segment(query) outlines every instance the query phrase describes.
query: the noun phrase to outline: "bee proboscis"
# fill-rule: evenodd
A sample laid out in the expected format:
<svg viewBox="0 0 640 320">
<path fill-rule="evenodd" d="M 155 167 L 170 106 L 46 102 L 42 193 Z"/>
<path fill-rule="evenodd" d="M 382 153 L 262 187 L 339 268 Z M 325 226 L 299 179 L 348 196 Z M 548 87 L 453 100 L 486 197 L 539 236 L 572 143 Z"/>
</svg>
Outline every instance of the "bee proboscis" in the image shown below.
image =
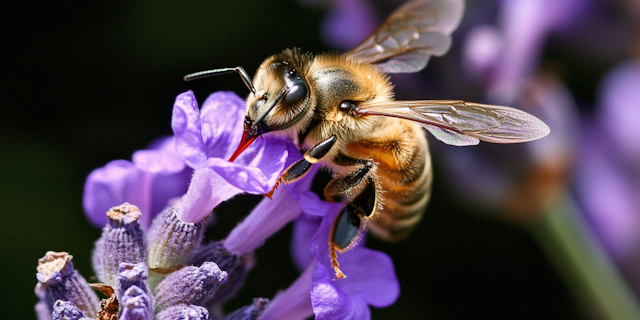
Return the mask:
<svg viewBox="0 0 640 320">
<path fill-rule="evenodd" d="M 338 279 L 345 276 L 339 269 L 337 254 L 353 247 L 366 227 L 375 235 L 386 240 L 395 241 L 407 235 L 420 219 L 428 203 L 431 190 L 432 172 L 429 150 L 423 128 L 447 144 L 462 146 L 478 144 L 480 140 L 495 143 L 514 143 L 530 141 L 546 136 L 549 132 L 548 126 L 532 115 L 514 108 L 452 100 L 431 100 L 401 101 L 393 100 L 392 86 L 386 73 L 406 73 L 419 71 L 425 67 L 430 57 L 444 55 L 450 47 L 452 33 L 460 22 L 464 8 L 464 0 L 414 0 L 396 9 L 367 39 L 346 54 L 324 54 L 316 56 L 294 49 L 284 51 L 267 58 L 259 67 L 253 79 L 240 67 L 210 70 L 185 76 L 185 80 L 232 72 L 238 72 L 251 92 L 246 101 L 247 108 L 242 141 L 230 161 L 234 159 L 259 136 L 267 132 L 288 137 L 304 151 L 304 157 L 287 168 L 280 177 L 280 182 L 289 183 L 301 178 L 315 162 L 327 166 L 335 175 L 324 189 L 326 199 L 342 199 L 346 205 L 336 217 L 329 239 L 330 258 Z"/>
</svg>

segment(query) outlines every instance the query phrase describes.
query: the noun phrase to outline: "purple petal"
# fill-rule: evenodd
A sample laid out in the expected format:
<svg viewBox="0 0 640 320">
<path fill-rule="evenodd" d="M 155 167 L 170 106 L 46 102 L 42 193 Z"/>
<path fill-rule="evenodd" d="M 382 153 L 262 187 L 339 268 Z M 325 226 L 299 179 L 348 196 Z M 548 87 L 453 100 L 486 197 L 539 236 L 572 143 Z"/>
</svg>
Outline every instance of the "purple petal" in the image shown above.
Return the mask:
<svg viewBox="0 0 640 320">
<path fill-rule="evenodd" d="M 188 192 L 182 198 L 179 213 L 179 219 L 188 223 L 196 223 L 201 221 L 212 212 L 213 209 L 219 204 L 242 192 L 243 191 L 230 184 L 216 172 L 207 168 L 195 170 Z"/>
<path fill-rule="evenodd" d="M 640 118 L 640 110 L 638 101 L 640 101 L 640 62 L 634 61 L 619 65 L 607 75 L 601 87 L 601 96 L 600 100 L 601 108 L 601 115 L 602 127 L 606 130 L 615 146 L 624 158 L 624 161 L 630 161 L 631 166 L 637 168 L 640 164 L 640 127 L 637 122 Z"/>
<path fill-rule="evenodd" d="M 279 292 L 269 304 L 263 314 L 261 315 L 260 320 L 276 320 L 285 319 L 289 320 L 306 319 L 313 315 L 313 311 L 309 294 L 312 285 L 311 280 L 313 271 L 315 268 L 315 263 L 312 263 L 298 278 L 291 286 L 284 291 Z"/>
<path fill-rule="evenodd" d="M 579 156 L 580 161 L 576 171 L 576 192 L 588 217 L 602 242 L 612 256 L 619 262 L 634 257 L 640 249 L 640 203 L 637 196 L 640 192 L 638 181 L 630 177 L 629 173 L 619 166 L 608 150 L 608 144 L 598 132 L 594 132 L 593 128 L 587 128 L 585 132 L 583 147 Z"/>
<path fill-rule="evenodd" d="M 265 240 L 278 231 L 287 224 L 300 216 L 302 212 L 295 202 L 290 198 L 290 194 L 286 188 L 280 187 L 274 192 L 272 200 L 265 197 L 244 220 L 233 229 L 225 241 L 225 246 L 229 251 L 244 254 L 252 251 L 261 246 Z"/>
<path fill-rule="evenodd" d="M 205 147 L 201 132 L 200 115 L 196 99 L 192 91 L 188 91 L 177 96 L 173 107 L 172 118 L 172 127 L 175 138 L 175 145 L 178 152 L 187 164 L 195 169 L 205 167 L 206 159 Z"/>
<path fill-rule="evenodd" d="M 312 301 L 317 319 L 361 319 L 361 317 L 369 317 L 368 304 L 378 307 L 388 306 L 396 301 L 400 292 L 398 282 L 391 259 L 384 253 L 358 246 L 339 255 L 340 268 L 348 277 L 334 281 L 335 275 L 331 266 L 329 255 L 328 240 L 337 212 L 324 217 L 320 226 L 312 238 L 310 247 L 313 254 L 319 262 L 314 272 L 313 279 Z M 367 268 L 367 266 L 377 266 L 374 268 Z"/>
<path fill-rule="evenodd" d="M 377 251 L 362 247 L 358 247 L 341 255 L 339 259 L 343 270 L 349 277 L 334 282 L 336 286 L 352 297 L 357 296 L 361 298 L 368 304 L 377 307 L 385 307 L 394 303 L 397 299 L 400 293 L 399 285 L 391 258 L 383 252 Z M 366 268 L 366 266 L 376 266 L 373 268 Z"/>
<path fill-rule="evenodd" d="M 315 258 L 312 254 L 309 248 L 309 244 L 312 237 L 317 230 L 322 220 L 320 217 L 307 215 L 303 215 L 295 221 L 293 231 L 291 247 L 294 263 L 299 270 L 305 270 L 308 266 Z"/>
<path fill-rule="evenodd" d="M 152 177 L 150 174 L 139 171 L 131 162 L 124 160 L 116 160 L 109 163 L 104 167 L 94 170 L 88 177 L 84 188 L 83 207 L 89 219 L 94 225 L 102 227 L 107 223 L 107 219 L 106 212 L 112 207 L 127 202 L 134 204 L 140 208 L 143 214 L 140 222 L 143 226 L 147 225 L 150 217 L 150 192 Z"/>
<path fill-rule="evenodd" d="M 201 132 L 205 147 L 205 152 L 208 158 L 215 157 L 225 159 L 229 159 L 240 142 L 243 131 L 243 122 L 245 111 L 245 102 L 233 92 L 217 92 L 210 95 L 203 104 L 200 117 L 201 121 Z"/>
<path fill-rule="evenodd" d="M 181 172 L 165 175 L 155 175 L 153 180 L 151 193 L 152 195 L 152 200 L 151 212 L 153 216 L 155 216 L 166 208 L 171 201 L 185 194 L 189 186 L 193 174 L 193 170 L 186 166 Z"/>
<path fill-rule="evenodd" d="M 313 309 L 317 319 L 331 319 L 358 320 L 371 318 L 370 311 L 367 303 L 363 301 L 361 297 L 357 296 L 352 297 L 337 287 L 332 279 L 334 275 L 333 270 L 324 265 L 319 263 L 315 268 L 312 279 L 313 283 L 311 294 Z M 349 278 L 338 280 L 343 282 Z"/>
<path fill-rule="evenodd" d="M 166 138 L 157 144 L 156 142 L 157 148 L 136 151 L 131 158 L 136 167 L 140 170 L 153 173 L 168 174 L 180 172 L 184 169 L 185 164 L 175 149 L 175 142 L 173 138 Z"/>
<path fill-rule="evenodd" d="M 248 148 L 233 162 L 229 162 L 224 159 L 218 158 L 209 158 L 207 166 L 218 173 L 232 185 L 249 193 L 258 194 L 263 194 L 269 192 L 279 178 L 282 171 L 289 156 L 287 145 L 289 142 L 281 139 L 264 137 L 264 139 L 258 139 Z"/>
</svg>

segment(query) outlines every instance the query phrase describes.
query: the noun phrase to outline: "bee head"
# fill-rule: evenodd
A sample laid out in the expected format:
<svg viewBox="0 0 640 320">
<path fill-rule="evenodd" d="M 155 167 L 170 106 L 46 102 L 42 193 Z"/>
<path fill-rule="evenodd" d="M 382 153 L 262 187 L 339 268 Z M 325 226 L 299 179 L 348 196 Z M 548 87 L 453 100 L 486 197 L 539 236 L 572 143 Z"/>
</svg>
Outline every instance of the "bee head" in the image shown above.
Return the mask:
<svg viewBox="0 0 640 320">
<path fill-rule="evenodd" d="M 274 64 L 272 74 L 265 77 L 274 78 L 262 86 L 258 84 L 256 93 L 250 96 L 247 100 L 247 111 L 245 119 L 245 133 L 252 135 L 259 135 L 268 132 L 285 130 L 297 124 L 306 114 L 308 110 L 310 98 L 310 91 L 309 86 L 303 75 L 287 61 L 282 61 Z"/>
<path fill-rule="evenodd" d="M 230 160 L 234 159 L 259 136 L 268 132 L 291 130 L 297 130 L 309 122 L 312 115 L 313 103 L 309 84 L 305 75 L 308 67 L 310 56 L 301 54 L 296 50 L 286 50 L 281 53 L 268 58 L 263 63 L 258 70 L 253 83 L 256 89 L 247 99 L 246 103 L 247 109 L 244 124 L 244 134 L 240 145 Z"/>
</svg>

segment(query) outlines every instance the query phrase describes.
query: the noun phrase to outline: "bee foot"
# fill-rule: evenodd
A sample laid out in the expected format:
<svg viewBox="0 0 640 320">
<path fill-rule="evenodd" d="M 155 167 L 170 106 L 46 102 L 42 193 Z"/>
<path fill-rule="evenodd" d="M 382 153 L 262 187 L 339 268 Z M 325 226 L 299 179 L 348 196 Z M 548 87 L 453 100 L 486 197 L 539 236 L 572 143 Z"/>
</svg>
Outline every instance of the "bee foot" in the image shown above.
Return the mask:
<svg viewBox="0 0 640 320">
<path fill-rule="evenodd" d="M 267 197 L 271 200 L 273 200 L 272 197 L 275 191 L 281 182 L 281 179 L 278 179 L 278 180 L 272 189 L 268 192 L 262 195 Z"/>
<path fill-rule="evenodd" d="M 332 279 L 335 281 L 339 279 L 345 278 L 347 277 L 339 268 L 339 264 L 337 258 L 337 252 L 335 246 L 336 245 L 330 244 L 330 255 L 332 267 L 334 270 L 336 274 L 336 278 Z"/>
</svg>

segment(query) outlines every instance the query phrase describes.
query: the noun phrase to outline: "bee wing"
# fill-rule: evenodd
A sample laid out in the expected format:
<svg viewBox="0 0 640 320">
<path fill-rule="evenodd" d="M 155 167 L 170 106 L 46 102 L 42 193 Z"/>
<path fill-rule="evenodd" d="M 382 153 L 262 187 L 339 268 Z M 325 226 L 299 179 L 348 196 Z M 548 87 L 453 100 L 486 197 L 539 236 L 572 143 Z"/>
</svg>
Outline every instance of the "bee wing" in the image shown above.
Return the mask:
<svg viewBox="0 0 640 320">
<path fill-rule="evenodd" d="M 385 73 L 407 73 L 419 71 L 425 67 L 431 55 L 440 56 L 447 52 L 451 44 L 451 34 L 458 26 L 462 17 L 464 6 L 463 0 L 416 0 L 405 4 L 394 11 L 376 31 L 356 47 L 346 54 L 362 62 L 369 63 L 375 63 Z"/>
<path fill-rule="evenodd" d="M 420 101 L 394 101 L 372 104 L 366 104 L 358 106 L 357 113 L 361 115 L 374 115 L 401 118 L 419 123 L 439 140 L 451 145 L 462 146 L 479 144 L 479 140 L 496 143 L 513 143 L 524 142 L 539 139 L 549 134 L 550 130 L 546 124 L 534 116 L 518 109 L 502 106 L 473 103 L 457 100 L 422 100 Z"/>
</svg>

